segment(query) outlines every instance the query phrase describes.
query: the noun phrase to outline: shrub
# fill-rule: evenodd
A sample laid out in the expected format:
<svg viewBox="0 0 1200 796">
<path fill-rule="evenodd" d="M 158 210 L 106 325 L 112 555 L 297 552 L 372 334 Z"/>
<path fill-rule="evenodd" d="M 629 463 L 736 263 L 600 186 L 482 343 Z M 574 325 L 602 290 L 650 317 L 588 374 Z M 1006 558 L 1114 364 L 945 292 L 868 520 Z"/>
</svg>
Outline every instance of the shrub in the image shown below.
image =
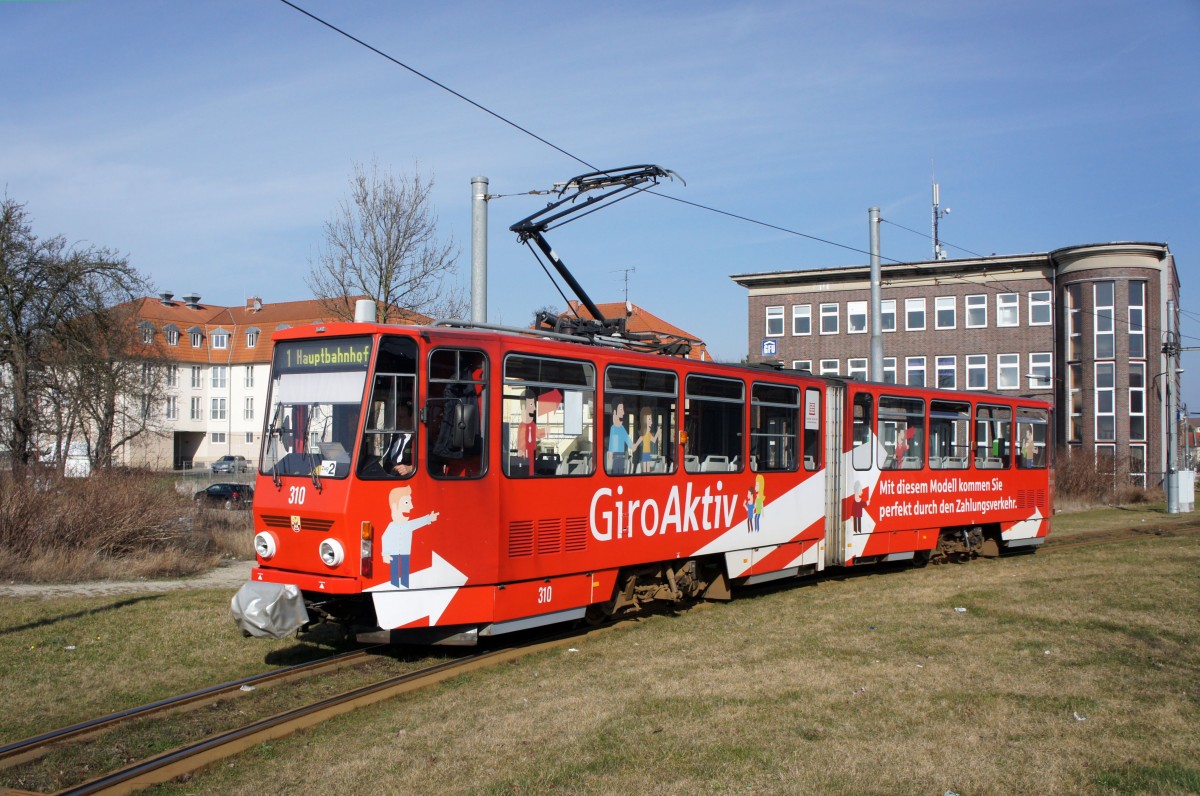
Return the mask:
<svg viewBox="0 0 1200 796">
<path fill-rule="evenodd" d="M 105 577 L 133 578 L 191 574 L 211 568 L 228 549 L 228 543 L 219 548 L 213 534 L 199 527 L 210 523 L 175 488 L 170 476 L 134 471 L 98 471 L 88 478 L 68 479 L 46 474 L 22 479 L 0 472 L 0 541 L 6 554 L 0 558 L 0 579 L 70 582 Z M 242 535 L 249 537 L 250 512 L 237 512 L 246 528 Z M 225 529 L 220 536 L 233 537 L 234 533 Z"/>
<path fill-rule="evenodd" d="M 1059 503 L 1081 507 L 1100 505 L 1127 505 L 1147 502 L 1153 498 L 1156 491 L 1150 491 L 1140 486 L 1129 483 L 1124 475 L 1101 471 L 1091 457 L 1083 453 L 1072 455 L 1069 451 L 1059 450 L 1057 454 L 1054 474 L 1056 499 Z"/>
</svg>

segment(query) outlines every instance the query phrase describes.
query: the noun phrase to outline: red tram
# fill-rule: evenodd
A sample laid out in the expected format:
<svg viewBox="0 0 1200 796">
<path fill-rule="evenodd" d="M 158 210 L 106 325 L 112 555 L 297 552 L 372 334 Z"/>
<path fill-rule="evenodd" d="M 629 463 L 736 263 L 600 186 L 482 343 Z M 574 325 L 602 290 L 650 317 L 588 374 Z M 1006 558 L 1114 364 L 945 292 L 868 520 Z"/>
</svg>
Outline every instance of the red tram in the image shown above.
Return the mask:
<svg viewBox="0 0 1200 796">
<path fill-rule="evenodd" d="M 339 323 L 276 332 L 267 421 L 253 505 L 258 565 L 232 602 L 236 620 L 247 634 L 281 637 L 316 620 L 387 632 L 393 640 L 459 644 L 535 626 L 625 612 L 654 600 L 725 599 L 740 585 L 877 562 L 982 555 L 1039 545 L 1049 531 L 1053 492 L 1050 404 L 1019 397 L 858 382 L 782 370 L 718 364 L 581 343 L 553 333 L 446 325 L 418 327 Z"/>
</svg>

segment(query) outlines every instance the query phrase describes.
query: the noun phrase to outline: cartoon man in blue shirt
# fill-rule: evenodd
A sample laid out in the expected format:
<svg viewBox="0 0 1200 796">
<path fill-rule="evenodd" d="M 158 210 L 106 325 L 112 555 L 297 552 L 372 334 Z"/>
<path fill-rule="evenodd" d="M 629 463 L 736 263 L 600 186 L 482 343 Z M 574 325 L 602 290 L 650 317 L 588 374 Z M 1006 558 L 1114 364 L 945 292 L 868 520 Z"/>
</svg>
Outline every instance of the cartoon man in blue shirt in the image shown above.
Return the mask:
<svg viewBox="0 0 1200 796">
<path fill-rule="evenodd" d="M 618 402 L 613 409 L 612 418 L 608 439 L 608 451 L 612 454 L 611 469 L 612 474 L 625 474 L 626 452 L 632 448 L 634 443 L 623 423 L 625 408 L 622 402 Z"/>
<path fill-rule="evenodd" d="M 439 512 L 432 512 L 420 518 L 409 519 L 408 515 L 413 510 L 412 486 L 400 486 L 389 492 L 389 504 L 391 508 L 392 520 L 383 533 L 381 540 L 381 556 L 384 561 L 390 563 L 391 573 L 390 580 L 393 586 L 407 588 L 409 584 L 411 548 L 413 533 L 437 520 Z"/>
</svg>

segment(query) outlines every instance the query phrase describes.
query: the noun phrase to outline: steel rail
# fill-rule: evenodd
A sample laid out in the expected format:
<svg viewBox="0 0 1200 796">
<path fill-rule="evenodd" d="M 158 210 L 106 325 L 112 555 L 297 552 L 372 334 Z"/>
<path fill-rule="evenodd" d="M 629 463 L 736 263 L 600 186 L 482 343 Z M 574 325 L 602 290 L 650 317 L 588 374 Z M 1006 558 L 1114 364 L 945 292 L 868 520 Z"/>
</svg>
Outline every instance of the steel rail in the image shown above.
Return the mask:
<svg viewBox="0 0 1200 796">
<path fill-rule="evenodd" d="M 313 661 L 307 662 L 209 687 L 106 715 L 0 746 L 0 769 L 7 769 L 39 758 L 47 753 L 51 745 L 97 733 L 125 721 L 187 707 L 196 707 L 249 686 L 253 686 L 311 676 L 331 668 L 335 670 L 345 666 L 359 663 L 370 653 L 378 649 L 379 645 Z"/>
<path fill-rule="evenodd" d="M 365 686 L 263 719 L 157 756 L 59 792 L 60 796 L 82 796 L 94 794 L 125 794 L 166 782 L 268 741 L 282 738 L 347 712 L 406 693 L 428 687 L 464 673 L 509 662 L 531 654 L 567 645 L 598 631 L 586 633 L 573 632 L 520 646 L 493 651 L 439 664 Z"/>
</svg>

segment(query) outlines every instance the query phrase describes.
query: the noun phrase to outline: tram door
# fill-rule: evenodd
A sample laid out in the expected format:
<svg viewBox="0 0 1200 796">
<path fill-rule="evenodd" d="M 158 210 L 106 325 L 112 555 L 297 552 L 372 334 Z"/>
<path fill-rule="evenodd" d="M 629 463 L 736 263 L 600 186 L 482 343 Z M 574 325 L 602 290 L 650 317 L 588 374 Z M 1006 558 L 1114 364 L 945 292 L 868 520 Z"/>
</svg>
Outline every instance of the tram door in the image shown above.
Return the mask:
<svg viewBox="0 0 1200 796">
<path fill-rule="evenodd" d="M 843 470 L 847 466 L 842 452 L 844 404 L 847 386 L 839 383 L 829 383 L 826 387 L 825 404 L 826 408 L 825 437 L 825 566 L 840 565 L 844 563 L 845 540 L 845 524 L 842 520 L 842 492 Z"/>
</svg>

